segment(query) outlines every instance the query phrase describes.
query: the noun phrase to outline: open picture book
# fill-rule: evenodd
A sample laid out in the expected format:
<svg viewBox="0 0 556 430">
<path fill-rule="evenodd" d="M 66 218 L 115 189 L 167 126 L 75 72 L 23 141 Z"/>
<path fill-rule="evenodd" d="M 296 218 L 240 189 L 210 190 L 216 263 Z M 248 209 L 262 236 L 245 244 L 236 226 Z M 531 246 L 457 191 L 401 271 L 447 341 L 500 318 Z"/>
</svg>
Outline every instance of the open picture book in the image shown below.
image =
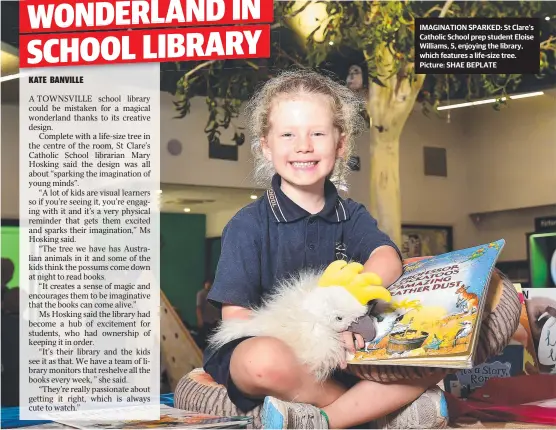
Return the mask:
<svg viewBox="0 0 556 430">
<path fill-rule="evenodd" d="M 374 341 L 365 341 L 365 347 L 361 349 L 349 360 L 349 364 L 399 365 L 456 368 L 471 368 L 476 347 L 489 284 L 496 262 L 505 243 L 504 239 L 467 249 L 459 250 L 405 264 L 403 274 L 389 289 L 392 295 L 392 300 L 388 309 L 377 316 L 377 333 Z"/>
</svg>

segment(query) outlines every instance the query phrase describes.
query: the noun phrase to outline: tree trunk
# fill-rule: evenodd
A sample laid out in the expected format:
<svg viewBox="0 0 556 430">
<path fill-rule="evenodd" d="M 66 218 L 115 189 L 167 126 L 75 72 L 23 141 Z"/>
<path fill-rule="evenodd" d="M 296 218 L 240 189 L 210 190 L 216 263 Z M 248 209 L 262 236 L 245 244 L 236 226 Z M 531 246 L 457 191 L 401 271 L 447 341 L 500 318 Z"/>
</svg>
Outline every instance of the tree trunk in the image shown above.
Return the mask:
<svg viewBox="0 0 556 430">
<path fill-rule="evenodd" d="M 370 210 L 372 215 L 377 219 L 380 229 L 390 236 L 391 239 L 399 246 L 401 246 L 401 203 L 400 186 L 399 163 L 399 139 L 388 140 L 388 136 L 383 136 L 375 130 L 371 135 L 370 172 Z"/>
<path fill-rule="evenodd" d="M 404 126 L 413 108 L 418 93 L 424 81 L 424 76 L 419 75 L 412 83 L 405 73 L 401 73 L 384 82 L 385 86 L 374 83 L 370 84 L 368 104 L 368 112 L 370 117 L 371 127 L 370 158 L 370 212 L 377 219 L 380 229 L 386 233 L 400 248 L 402 243 L 401 230 L 402 219 L 401 208 L 399 158 L 400 137 Z"/>
</svg>

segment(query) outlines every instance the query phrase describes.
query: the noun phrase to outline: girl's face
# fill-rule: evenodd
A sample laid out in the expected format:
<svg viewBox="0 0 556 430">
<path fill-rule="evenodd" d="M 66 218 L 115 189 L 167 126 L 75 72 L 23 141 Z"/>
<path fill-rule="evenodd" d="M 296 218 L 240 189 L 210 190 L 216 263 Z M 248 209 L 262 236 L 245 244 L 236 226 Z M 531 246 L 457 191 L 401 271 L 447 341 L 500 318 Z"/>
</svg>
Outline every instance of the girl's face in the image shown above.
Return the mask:
<svg viewBox="0 0 556 430">
<path fill-rule="evenodd" d="M 328 96 L 317 94 L 304 94 L 300 96 L 283 96 L 274 101 L 269 116 L 269 130 L 266 138 L 262 138 L 262 146 L 265 157 L 272 162 L 277 173 L 286 181 L 292 185 L 300 188 L 315 187 L 322 187 L 327 176 L 333 171 L 336 159 L 343 156 L 344 150 L 345 138 L 333 124 L 333 114 Z"/>
</svg>

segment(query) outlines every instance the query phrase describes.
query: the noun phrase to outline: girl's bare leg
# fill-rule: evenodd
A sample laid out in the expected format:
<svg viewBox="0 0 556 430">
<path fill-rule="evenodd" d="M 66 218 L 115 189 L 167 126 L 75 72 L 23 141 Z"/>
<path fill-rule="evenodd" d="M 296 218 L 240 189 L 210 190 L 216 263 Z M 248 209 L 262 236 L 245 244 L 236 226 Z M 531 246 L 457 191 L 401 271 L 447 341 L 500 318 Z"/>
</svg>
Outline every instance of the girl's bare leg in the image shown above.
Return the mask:
<svg viewBox="0 0 556 430">
<path fill-rule="evenodd" d="M 422 396 L 427 389 L 438 382 L 438 376 L 400 383 L 383 384 L 371 381 L 361 381 L 349 390 L 336 381 L 330 380 L 323 383 L 318 382 L 306 368 L 298 363 L 295 356 L 288 346 L 276 339 L 268 337 L 259 337 L 246 340 L 237 347 L 233 354 L 230 365 L 231 378 L 238 389 L 246 395 L 255 398 L 270 396 L 285 402 L 295 402 L 288 405 L 275 402 L 268 407 L 273 407 L 285 415 L 282 424 L 283 428 L 330 428 L 349 428 L 379 419 L 399 410 Z M 413 415 L 419 411 L 407 411 Z M 295 414 L 300 421 L 295 421 Z"/>
<path fill-rule="evenodd" d="M 309 403 L 321 408 L 325 407 L 333 402 L 346 392 L 346 388 L 338 382 L 331 380 L 321 383 L 315 380 L 313 376 L 305 367 L 300 365 L 290 348 L 282 342 L 274 338 L 266 337 L 257 337 L 248 339 L 240 343 L 233 353 L 230 365 L 230 372 L 233 382 L 240 391 L 248 396 L 256 398 L 270 395 L 284 400 L 305 403 Z"/>
</svg>

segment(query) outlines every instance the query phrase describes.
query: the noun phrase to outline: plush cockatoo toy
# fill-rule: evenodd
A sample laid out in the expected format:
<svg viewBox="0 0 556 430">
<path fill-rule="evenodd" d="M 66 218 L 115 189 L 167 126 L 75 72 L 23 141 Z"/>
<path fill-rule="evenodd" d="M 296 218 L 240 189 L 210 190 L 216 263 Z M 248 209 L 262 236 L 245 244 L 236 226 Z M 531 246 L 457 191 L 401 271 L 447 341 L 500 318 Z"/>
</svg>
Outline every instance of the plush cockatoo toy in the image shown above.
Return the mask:
<svg viewBox="0 0 556 430">
<path fill-rule="evenodd" d="M 209 340 L 212 347 L 218 348 L 235 339 L 251 336 L 267 336 L 279 339 L 291 347 L 301 363 L 309 367 L 319 381 L 325 380 L 346 358 L 346 351 L 341 334 L 360 318 L 368 313 L 368 303 L 377 299 L 390 302 L 391 296 L 387 289 L 383 287 L 381 277 L 372 273 L 361 273 L 364 267 L 358 263 L 349 263 L 339 260 L 332 263 L 322 272 L 303 272 L 277 286 L 275 293 L 266 299 L 261 306 L 253 310 L 249 319 L 223 320 Z"/>
</svg>

